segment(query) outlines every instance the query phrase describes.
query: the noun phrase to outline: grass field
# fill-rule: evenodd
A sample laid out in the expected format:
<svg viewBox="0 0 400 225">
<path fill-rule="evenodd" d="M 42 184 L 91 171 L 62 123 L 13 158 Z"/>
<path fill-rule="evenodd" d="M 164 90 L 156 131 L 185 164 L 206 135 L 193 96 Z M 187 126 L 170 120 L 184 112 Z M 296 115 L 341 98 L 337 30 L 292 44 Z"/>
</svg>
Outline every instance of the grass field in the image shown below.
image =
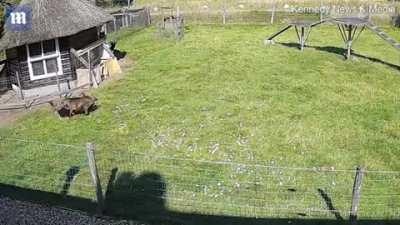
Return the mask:
<svg viewBox="0 0 400 225">
<path fill-rule="evenodd" d="M 342 169 L 353 169 L 360 164 L 371 170 L 400 170 L 400 115 L 399 111 L 400 73 L 396 65 L 400 64 L 400 54 L 369 32 L 362 35 L 354 47 L 358 57 L 350 61 L 344 61 L 341 37 L 335 27 L 323 26 L 314 30 L 309 41 L 310 46 L 302 53 L 292 44 L 264 46 L 263 39 L 280 27 L 248 26 L 188 26 L 185 38 L 180 42 L 158 39 L 153 28 L 140 31 L 123 31 L 112 37 L 119 40 L 118 48 L 125 51 L 135 62 L 131 69 L 127 70 L 123 79 L 111 83 L 92 92 L 99 100 L 100 108 L 89 116 L 78 116 L 71 119 L 60 119 L 48 108 L 41 109 L 23 118 L 12 127 L 1 128 L 0 133 L 3 137 L 28 139 L 84 146 L 86 142 L 95 142 L 100 156 L 100 167 L 106 175 L 115 165 L 115 151 L 123 155 L 128 152 L 143 153 L 149 155 L 185 158 L 197 160 L 215 160 L 267 164 L 273 161 L 280 166 L 323 167 Z M 71 164 L 84 160 L 86 154 L 82 148 L 82 160 L 77 152 L 71 153 L 62 151 L 49 154 L 9 143 L 2 145 L 0 153 L 1 175 L 14 172 L 26 174 L 25 169 L 39 168 L 36 172 L 48 175 L 48 183 L 62 175 Z M 290 32 L 279 38 L 279 42 L 292 43 L 296 41 L 295 32 Z M 0 182 L 18 184 L 17 177 L 1 177 Z M 162 173 L 156 164 L 147 164 L 145 169 Z M 400 39 L 400 33 L 395 30 L 387 29 L 395 38 Z M 221 172 L 218 178 L 229 182 L 229 175 Z M 382 192 L 398 191 L 389 187 L 380 187 Z M 83 173 L 79 179 L 88 179 L 88 173 Z M 46 190 L 47 182 L 37 186 Z M 394 205 L 399 204 L 400 200 L 393 197 Z M 43 166 L 38 166 L 38 160 L 43 160 Z M 45 167 L 47 160 L 52 163 Z"/>
</svg>

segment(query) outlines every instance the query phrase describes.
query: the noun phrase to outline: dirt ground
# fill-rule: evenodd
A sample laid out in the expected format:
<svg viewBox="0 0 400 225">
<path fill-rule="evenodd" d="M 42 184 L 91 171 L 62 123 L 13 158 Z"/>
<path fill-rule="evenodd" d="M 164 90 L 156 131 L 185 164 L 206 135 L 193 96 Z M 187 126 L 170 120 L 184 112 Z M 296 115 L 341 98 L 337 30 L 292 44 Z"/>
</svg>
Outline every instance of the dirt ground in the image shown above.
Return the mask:
<svg viewBox="0 0 400 225">
<path fill-rule="evenodd" d="M 17 119 L 24 115 L 25 115 L 29 112 L 25 110 L 14 110 L 12 111 L 0 111 L 0 127 L 6 127 L 11 125 L 17 121 Z"/>
</svg>

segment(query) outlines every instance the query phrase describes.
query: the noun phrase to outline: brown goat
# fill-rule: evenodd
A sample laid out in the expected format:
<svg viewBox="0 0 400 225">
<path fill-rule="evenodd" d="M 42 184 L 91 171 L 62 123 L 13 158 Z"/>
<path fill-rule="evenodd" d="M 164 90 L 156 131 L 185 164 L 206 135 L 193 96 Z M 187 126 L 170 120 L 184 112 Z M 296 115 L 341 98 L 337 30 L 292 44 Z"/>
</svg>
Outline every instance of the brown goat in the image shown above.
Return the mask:
<svg viewBox="0 0 400 225">
<path fill-rule="evenodd" d="M 50 104 L 54 109 L 55 111 L 59 113 L 63 111 L 67 111 L 68 112 L 68 116 L 71 117 L 77 114 L 84 113 L 87 115 L 89 114 L 91 108 L 93 108 L 96 104 L 97 99 L 96 97 L 88 96 L 84 94 L 80 97 L 66 98 L 62 100 L 58 101 L 54 101 L 50 102 Z"/>
</svg>

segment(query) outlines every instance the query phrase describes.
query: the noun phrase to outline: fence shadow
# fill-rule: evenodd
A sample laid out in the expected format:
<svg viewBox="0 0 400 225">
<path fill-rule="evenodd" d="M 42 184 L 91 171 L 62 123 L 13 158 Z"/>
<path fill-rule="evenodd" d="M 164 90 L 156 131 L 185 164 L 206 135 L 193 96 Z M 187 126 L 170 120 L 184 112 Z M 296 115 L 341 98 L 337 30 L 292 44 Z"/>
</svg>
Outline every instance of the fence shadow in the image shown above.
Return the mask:
<svg viewBox="0 0 400 225">
<path fill-rule="evenodd" d="M 318 191 L 321 196 L 325 202 L 327 206 L 327 207 L 335 217 L 337 220 L 342 221 L 345 219 L 340 215 L 340 213 L 334 206 L 332 200 L 329 196 L 324 190 L 320 189 L 318 189 Z"/>
<path fill-rule="evenodd" d="M 139 221 L 144 224 L 153 225 L 217 225 L 221 224 L 226 225 L 285 225 L 289 224 L 294 225 L 346 225 L 350 223 L 342 219 L 340 215 L 336 215 L 337 220 L 322 219 L 272 218 L 252 218 L 216 215 L 205 215 L 197 213 L 185 213 L 169 210 L 166 204 L 166 197 L 167 184 L 163 177 L 157 173 L 151 173 L 136 174 L 132 172 L 122 172 L 118 174 L 118 168 L 112 170 L 105 194 L 105 198 L 106 206 L 104 210 L 104 215 L 118 220 L 118 219 Z M 3 184 L 0 184 L 0 194 L 15 200 L 25 201 L 52 206 L 67 208 L 67 209 L 84 211 L 90 215 L 95 215 L 96 205 L 93 201 L 86 199 L 59 194 L 27 189 Z M 357 222 L 360 225 L 394 225 L 400 224 L 400 220 L 362 220 Z M 325 193 L 320 191 L 321 196 L 326 202 L 328 208 L 333 208 L 332 200 Z"/>
<path fill-rule="evenodd" d="M 71 185 L 76 177 L 80 171 L 80 167 L 76 166 L 72 166 L 66 173 L 66 175 L 64 183 L 62 190 L 60 194 L 65 197 L 66 197 L 69 192 Z"/>
<path fill-rule="evenodd" d="M 347 49 L 333 46 L 323 46 L 325 47 L 307 45 L 305 46 L 305 50 L 306 52 L 306 48 L 310 48 L 314 49 L 318 51 L 326 52 L 336 54 L 345 57 L 347 53 Z M 368 60 L 372 62 L 379 63 L 390 67 L 397 70 L 400 70 L 400 66 L 387 62 L 377 58 L 371 57 L 357 53 L 353 52 L 355 51 L 353 50 L 351 55 L 359 58 Z M 300 49 L 298 48 L 300 48 L 298 43 L 292 43 L 294 42 L 289 43 L 277 42 L 277 43 L 287 47 Z"/>
</svg>

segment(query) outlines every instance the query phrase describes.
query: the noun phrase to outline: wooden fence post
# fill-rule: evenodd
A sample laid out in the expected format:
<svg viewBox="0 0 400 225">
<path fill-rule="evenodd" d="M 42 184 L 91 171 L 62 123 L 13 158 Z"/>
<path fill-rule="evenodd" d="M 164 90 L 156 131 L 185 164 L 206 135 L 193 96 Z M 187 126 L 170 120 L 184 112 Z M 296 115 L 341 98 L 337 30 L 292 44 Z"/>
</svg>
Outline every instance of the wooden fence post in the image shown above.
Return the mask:
<svg viewBox="0 0 400 225">
<path fill-rule="evenodd" d="M 352 225 L 356 225 L 357 223 L 357 219 L 360 201 L 361 193 L 362 182 L 364 174 L 364 169 L 361 167 L 357 167 L 356 174 L 354 182 L 352 197 L 352 203 L 350 215 L 350 221 Z"/>
<path fill-rule="evenodd" d="M 147 26 L 151 25 L 152 21 L 151 16 L 151 11 L 149 7 L 145 8 L 147 9 L 147 25 L 146 23 Z"/>
<path fill-rule="evenodd" d="M 226 0 L 223 2 L 223 16 L 222 14 L 223 18 L 222 17 L 223 20 L 223 24 L 225 25 L 226 24 L 227 14 L 227 5 Z"/>
<path fill-rule="evenodd" d="M 21 83 L 19 73 L 19 71 L 16 71 L 15 75 L 16 74 L 17 83 L 19 88 L 20 93 L 20 97 L 22 100 L 26 100 L 25 99 Z"/>
<path fill-rule="evenodd" d="M 276 3 L 274 0 L 273 5 L 271 17 L 271 19 L 270 23 L 273 24 L 274 24 L 275 17 L 276 7 Z"/>
<path fill-rule="evenodd" d="M 56 77 L 58 92 L 60 93 L 59 96 L 61 98 L 62 98 L 61 91 L 62 93 L 61 88 L 60 80 L 58 72 L 56 72 Z"/>
<path fill-rule="evenodd" d="M 320 0 L 320 7 L 319 12 L 320 10 L 320 21 L 324 20 L 323 19 L 323 0 Z"/>
<path fill-rule="evenodd" d="M 89 78 L 89 82 L 91 89 L 93 86 L 93 79 L 94 77 L 92 75 L 92 70 L 91 55 L 91 50 L 89 49 L 87 53 L 88 57 L 88 62 Z"/>
<path fill-rule="evenodd" d="M 368 20 L 370 23 L 371 21 L 371 6 L 372 5 L 368 4 L 368 10 L 367 8 L 368 12 L 367 14 Z"/>
<path fill-rule="evenodd" d="M 93 144 L 91 143 L 87 143 L 87 154 L 89 166 L 90 171 L 92 180 L 96 190 L 96 198 L 98 206 L 96 211 L 101 215 L 104 209 L 104 202 L 103 193 L 100 180 L 98 173 L 95 156 L 95 148 Z"/>
</svg>

